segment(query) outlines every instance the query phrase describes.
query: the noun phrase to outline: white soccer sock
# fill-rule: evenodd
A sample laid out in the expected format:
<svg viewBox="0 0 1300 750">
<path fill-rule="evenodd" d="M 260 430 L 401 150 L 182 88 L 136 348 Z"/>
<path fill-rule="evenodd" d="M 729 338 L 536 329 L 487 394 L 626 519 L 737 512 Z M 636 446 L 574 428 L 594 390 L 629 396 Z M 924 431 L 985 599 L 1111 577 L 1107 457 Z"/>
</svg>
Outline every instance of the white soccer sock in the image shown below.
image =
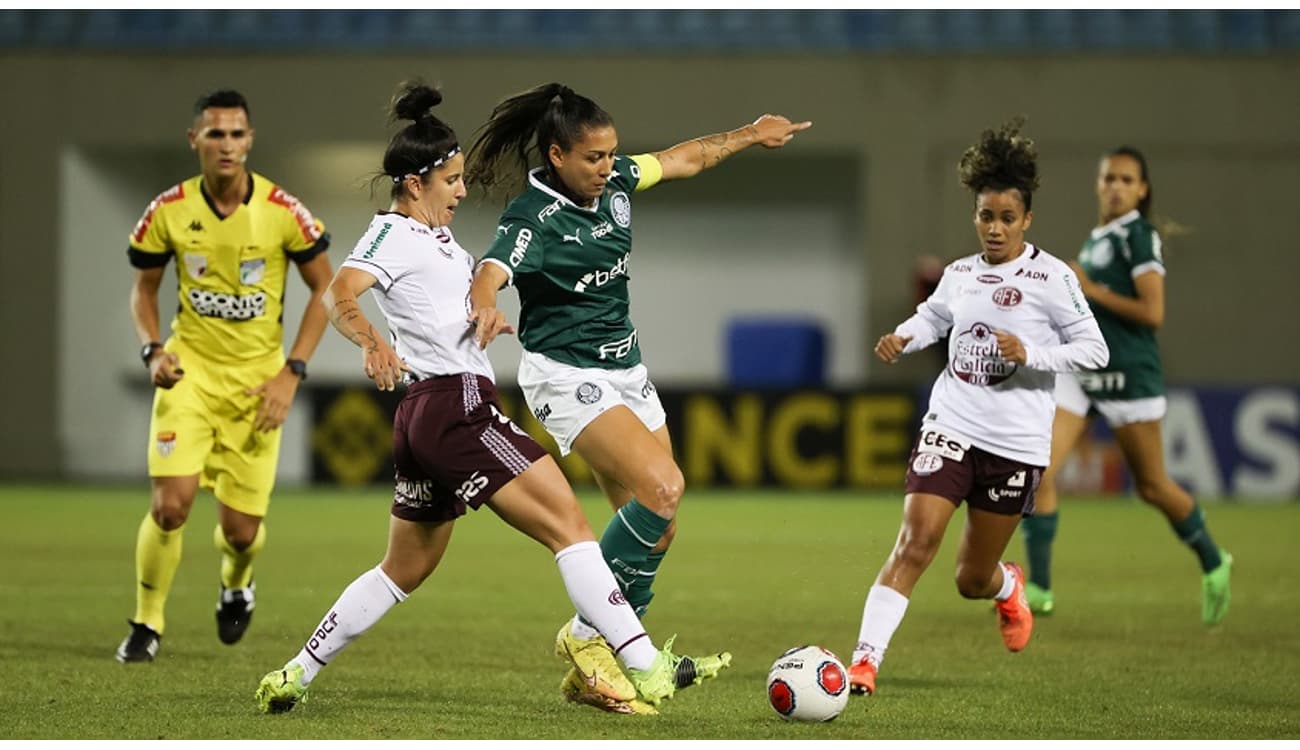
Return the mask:
<svg viewBox="0 0 1300 750">
<path fill-rule="evenodd" d="M 569 546 L 556 554 L 557 565 L 569 595 L 579 614 L 599 630 L 624 665 L 633 669 L 646 669 L 653 663 L 657 650 L 623 595 L 603 557 L 598 542 L 586 541 Z"/>
<path fill-rule="evenodd" d="M 376 623 L 395 605 L 405 600 L 408 596 L 377 566 L 362 574 L 349 585 L 330 609 L 297 656 L 290 661 L 304 667 L 303 686 L 309 685 L 318 672 L 353 641 Z"/>
<path fill-rule="evenodd" d="M 858 643 L 853 653 L 852 662 L 856 663 L 866 657 L 874 666 L 879 667 L 893 634 L 899 626 L 907 608 L 909 600 L 896 590 L 880 585 L 873 585 L 869 591 L 864 608 Z"/>
<path fill-rule="evenodd" d="M 586 640 L 600 636 L 600 631 L 584 622 L 581 615 L 575 615 L 572 620 L 571 631 L 575 638 Z"/>
<path fill-rule="evenodd" d="M 1013 571 L 1008 566 L 1001 562 L 997 563 L 1003 572 L 1003 582 L 1001 588 L 994 597 L 996 601 L 1005 601 L 1009 599 L 1014 591 L 1015 581 L 1015 576 Z"/>
</svg>

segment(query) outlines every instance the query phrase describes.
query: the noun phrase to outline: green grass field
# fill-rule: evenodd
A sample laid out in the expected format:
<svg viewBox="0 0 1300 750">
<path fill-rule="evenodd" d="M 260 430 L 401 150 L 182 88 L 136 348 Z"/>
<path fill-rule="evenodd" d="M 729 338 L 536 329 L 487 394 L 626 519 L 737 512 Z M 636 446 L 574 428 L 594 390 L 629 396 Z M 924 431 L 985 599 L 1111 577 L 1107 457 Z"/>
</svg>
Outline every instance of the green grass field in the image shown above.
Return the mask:
<svg viewBox="0 0 1300 750">
<path fill-rule="evenodd" d="M 123 666 L 112 658 L 133 609 L 133 543 L 147 501 L 143 483 L 138 488 L 0 487 L 4 542 L 0 551 L 0 738 L 357 738 L 361 739 L 600 738 L 656 739 L 1089 738 L 1300 738 L 1300 582 L 1293 550 L 1300 527 L 1300 504 L 1253 506 L 1214 504 L 1207 509 L 1213 533 L 1236 557 L 1232 611 L 1222 627 L 1208 630 L 1199 621 L 1199 570 L 1156 513 L 1136 502 L 1067 501 L 1056 551 L 1057 614 L 1039 620 L 1030 646 L 1020 655 L 1004 652 L 988 603 L 960 600 L 951 581 L 961 514 L 935 564 L 920 584 L 885 661 L 875 697 L 854 699 L 836 722 L 797 726 L 780 721 L 765 702 L 765 676 L 773 660 L 789 646 L 816 642 L 847 658 L 855 640 L 865 593 L 897 534 L 899 498 L 783 493 L 687 495 L 675 548 L 663 566 L 647 625 L 658 642 L 677 632 L 679 653 L 731 649 L 735 664 L 717 680 L 681 693 L 656 717 L 619 717 L 567 704 L 556 689 L 566 666 L 551 654 L 554 633 L 571 611 L 549 553 L 485 511 L 461 520 L 445 562 L 427 584 L 320 674 L 308 703 L 283 716 L 257 714 L 252 695 L 260 676 L 292 656 L 342 588 L 382 557 L 388 515 L 385 492 L 280 491 L 273 502 L 267 546 L 257 565 L 258 603 L 253 626 L 240 645 L 222 646 L 214 632 L 218 558 L 210 540 L 216 514 L 211 496 L 202 495 L 188 524 L 185 555 L 169 601 L 167 632 L 155 664 Z M 584 504 L 597 531 L 610 517 L 603 503 L 590 496 Z M 1017 537 L 1010 556 L 1024 556 Z"/>
</svg>

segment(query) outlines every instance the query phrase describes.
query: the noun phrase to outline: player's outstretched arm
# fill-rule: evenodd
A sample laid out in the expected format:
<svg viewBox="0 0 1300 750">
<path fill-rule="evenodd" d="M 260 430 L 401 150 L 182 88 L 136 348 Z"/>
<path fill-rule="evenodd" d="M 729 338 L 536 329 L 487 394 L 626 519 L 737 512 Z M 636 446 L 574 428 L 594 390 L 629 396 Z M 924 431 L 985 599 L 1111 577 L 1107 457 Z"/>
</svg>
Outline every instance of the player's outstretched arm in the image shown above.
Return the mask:
<svg viewBox="0 0 1300 750">
<path fill-rule="evenodd" d="M 811 121 L 793 122 L 781 115 L 764 114 L 752 123 L 730 131 L 705 136 L 681 143 L 655 154 L 663 169 L 662 180 L 682 179 L 692 177 L 705 169 L 715 166 L 737 152 L 755 145 L 761 145 L 768 149 L 780 148 L 790 141 L 796 133 L 812 126 Z"/>
</svg>

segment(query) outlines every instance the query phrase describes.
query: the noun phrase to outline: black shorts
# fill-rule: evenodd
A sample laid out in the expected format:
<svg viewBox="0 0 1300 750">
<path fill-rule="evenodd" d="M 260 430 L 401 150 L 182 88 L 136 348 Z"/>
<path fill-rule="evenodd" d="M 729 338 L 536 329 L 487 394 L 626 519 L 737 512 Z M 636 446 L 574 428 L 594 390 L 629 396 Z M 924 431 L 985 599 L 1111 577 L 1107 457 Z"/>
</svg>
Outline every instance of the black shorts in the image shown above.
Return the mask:
<svg viewBox="0 0 1300 750">
<path fill-rule="evenodd" d="M 999 514 L 1028 516 L 1033 514 L 1035 493 L 1041 479 L 1043 468 L 1001 457 L 945 435 L 940 428 L 923 428 L 910 455 L 905 484 L 906 493 L 923 493 L 941 496 L 959 506 L 964 500 L 971 507 Z"/>
<path fill-rule="evenodd" d="M 395 489 L 391 515 L 408 521 L 433 522 L 453 520 L 478 507 L 502 487 L 548 453 L 501 411 L 495 387 L 489 378 L 467 374 L 430 378 L 411 385 L 397 408 L 394 421 Z"/>
</svg>

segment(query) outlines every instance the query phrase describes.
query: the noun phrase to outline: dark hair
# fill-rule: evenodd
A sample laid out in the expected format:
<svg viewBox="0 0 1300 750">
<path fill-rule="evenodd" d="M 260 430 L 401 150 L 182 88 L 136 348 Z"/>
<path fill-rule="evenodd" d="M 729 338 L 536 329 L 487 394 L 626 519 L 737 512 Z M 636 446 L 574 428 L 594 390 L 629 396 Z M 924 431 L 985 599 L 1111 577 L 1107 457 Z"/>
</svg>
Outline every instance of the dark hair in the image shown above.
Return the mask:
<svg viewBox="0 0 1300 750">
<path fill-rule="evenodd" d="M 1036 162 L 1037 154 L 1033 141 L 1019 132 L 1025 121 L 1021 115 L 1003 124 L 997 131 L 986 130 L 981 134 L 980 141 L 965 151 L 958 166 L 959 177 L 963 185 L 977 196 L 987 188 L 1001 192 L 1011 189 L 1018 189 L 1027 212 L 1032 207 L 1032 194 L 1038 187 L 1037 166 Z"/>
<path fill-rule="evenodd" d="M 1137 148 L 1126 145 L 1122 145 L 1106 153 L 1104 158 L 1122 156 L 1131 158 L 1138 163 L 1140 170 L 1140 178 L 1147 186 L 1147 194 L 1138 204 L 1138 212 L 1145 218 L 1150 219 L 1150 213 L 1154 189 L 1150 180 L 1147 162 L 1144 156 Z"/>
<path fill-rule="evenodd" d="M 417 79 L 401 83 L 389 106 L 390 121 L 413 121 L 392 136 L 383 158 L 381 178 L 386 176 L 392 182 L 391 197 L 395 199 L 403 194 L 403 177 L 413 174 L 420 175 L 426 181 L 431 171 L 459 151 L 458 139 L 451 127 L 433 115 L 430 110 L 442 101 L 441 92 Z"/>
<path fill-rule="evenodd" d="M 251 118 L 251 113 L 245 97 L 237 91 L 232 89 L 221 89 L 202 95 L 196 100 L 193 113 L 195 117 L 200 117 L 207 108 L 239 108 L 244 110 L 246 115 Z"/>
<path fill-rule="evenodd" d="M 553 168 L 547 155 L 550 145 L 554 144 L 567 151 L 580 139 L 586 129 L 613 125 L 613 118 L 592 100 L 559 83 L 547 83 L 508 97 L 496 105 L 489 120 L 477 132 L 477 137 L 469 151 L 466 182 L 480 186 L 489 193 L 511 187 L 524 179 L 530 167 L 530 152 L 534 152 L 549 174 Z"/>
</svg>

